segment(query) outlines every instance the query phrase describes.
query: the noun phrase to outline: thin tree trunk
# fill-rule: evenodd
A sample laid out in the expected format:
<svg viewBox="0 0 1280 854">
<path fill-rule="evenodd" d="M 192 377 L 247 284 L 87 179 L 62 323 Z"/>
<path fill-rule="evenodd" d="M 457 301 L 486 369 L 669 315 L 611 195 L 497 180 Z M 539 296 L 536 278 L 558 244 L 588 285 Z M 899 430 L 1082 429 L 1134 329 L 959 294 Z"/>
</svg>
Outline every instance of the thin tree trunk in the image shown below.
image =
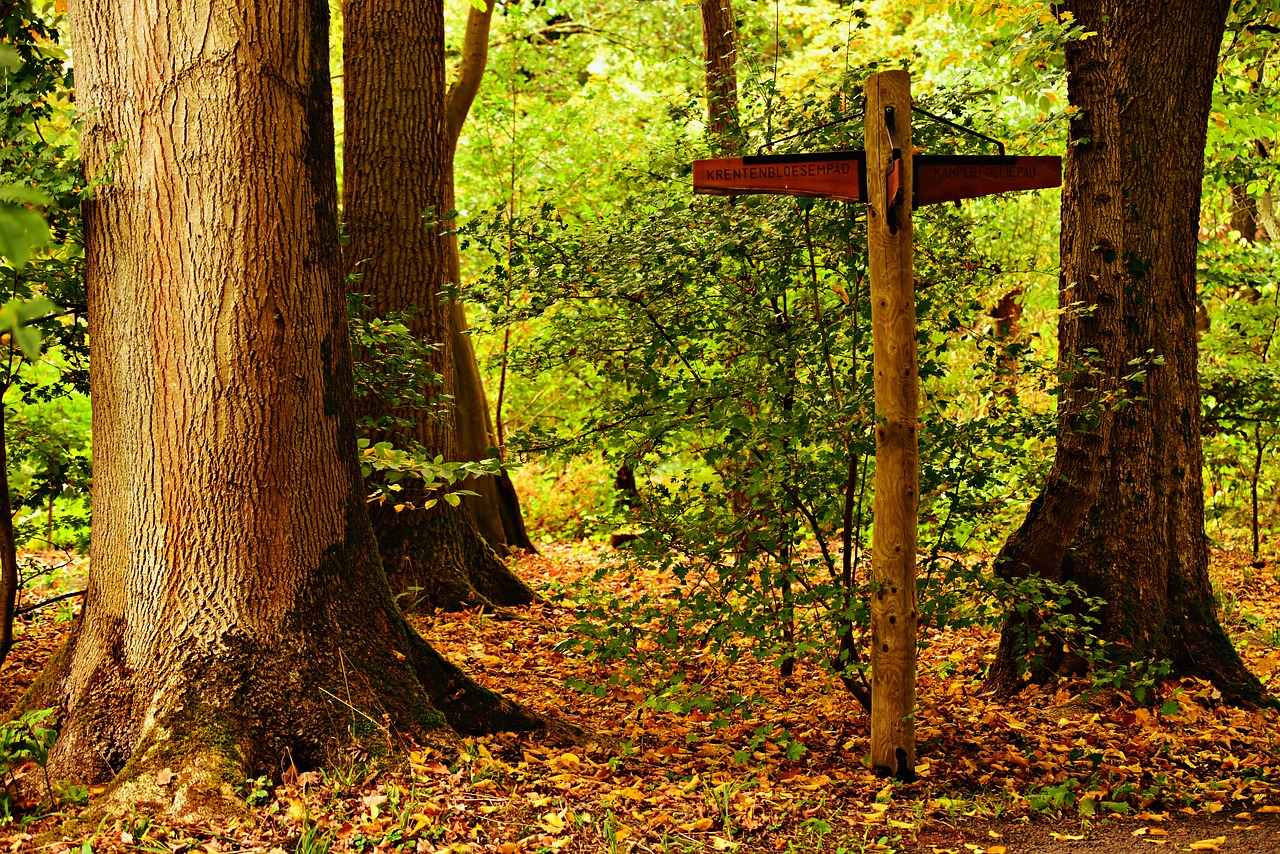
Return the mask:
<svg viewBox="0 0 1280 854">
<path fill-rule="evenodd" d="M 1105 599 L 1100 632 L 1121 660 L 1171 659 L 1178 672 L 1210 679 L 1230 700 L 1259 701 L 1265 696 L 1261 684 L 1246 670 L 1218 622 L 1208 576 L 1201 473 L 1200 404 L 1196 348 L 1196 255 L 1204 145 L 1211 92 L 1228 1 L 1077 0 L 1068 4 L 1079 24 L 1100 34 L 1067 46 L 1069 98 L 1080 111 L 1071 128 L 1064 178 L 1059 366 L 1066 380 L 1059 413 L 1058 451 L 1046 486 L 997 559 L 997 571 L 1008 579 L 1031 575 L 1077 582 L 1087 594 Z M 989 680 L 1007 692 L 1020 687 L 1030 654 L 1024 635 L 1039 631 L 1034 617 L 1027 625 L 1015 618 L 1006 625 Z M 1040 640 L 1047 667 L 1032 678 L 1080 666 L 1052 638 Z"/>
<path fill-rule="evenodd" d="M 465 306 L 459 301 L 453 301 L 450 306 L 456 387 L 455 400 L 455 422 L 461 459 L 479 461 L 491 457 L 498 444 L 493 428 L 487 399 L 477 360 L 470 339 Z M 479 494 L 471 498 L 468 504 L 481 535 L 496 552 L 504 553 L 515 547 L 535 554 L 537 550 L 526 529 L 518 495 L 508 472 L 502 471 L 497 476 L 474 479 L 468 485 Z"/>
<path fill-rule="evenodd" d="M 450 335 L 454 347 L 455 393 L 455 421 L 461 459 L 475 461 L 487 459 L 498 444 L 491 420 L 488 401 L 475 353 L 469 336 L 465 305 L 456 300 L 450 303 Z M 448 207 L 456 207 L 456 185 L 454 167 L 460 134 L 480 86 L 487 63 L 488 43 L 494 5 L 493 0 L 488 0 L 483 10 L 470 6 L 464 37 L 463 54 L 456 78 L 448 93 L 446 106 L 449 136 L 448 165 L 449 172 Z M 479 494 L 468 503 L 480 532 L 491 547 L 501 554 L 512 547 L 537 552 L 525 526 L 517 493 L 508 473 L 504 471 L 495 477 L 478 479 L 471 487 Z M 450 234 L 449 240 L 450 282 L 461 283 L 459 250 L 456 235 Z"/>
<path fill-rule="evenodd" d="M 1251 508 L 1252 557 L 1254 562 L 1258 561 L 1260 549 L 1259 496 L 1258 491 L 1264 454 L 1269 441 L 1262 438 L 1261 424 L 1254 424 L 1254 459 L 1250 477 Z"/>
<path fill-rule="evenodd" d="M 450 124 L 446 109 L 442 6 L 438 3 L 409 3 L 398 0 L 347 0 L 344 9 L 344 81 L 345 87 L 344 212 L 350 242 L 346 249 L 347 269 L 362 273 L 361 289 L 369 295 L 368 308 L 376 315 L 419 309 L 409 326 L 416 337 L 443 345 L 435 352 L 432 367 L 443 377 L 445 395 L 457 394 L 456 345 L 443 298 L 447 281 L 456 281 L 454 256 L 443 215 L 453 207 Z M 422 605 L 446 608 L 513 605 L 532 602 L 533 594 L 485 543 L 467 509 L 440 503 L 432 510 L 395 513 L 391 507 L 377 506 L 370 512 L 386 568 L 396 589 L 415 592 Z M 454 420 L 419 412 L 412 427 L 394 430 L 387 438 L 395 444 L 416 443 L 448 460 L 460 457 Z"/>
<path fill-rule="evenodd" d="M 19 584 L 19 571 L 16 554 L 16 544 L 13 526 L 7 463 L 6 411 L 0 402 L 0 666 L 2 667 L 14 643 L 14 624 Z M 4 392 L 0 392 L 1 402 Z"/>
<path fill-rule="evenodd" d="M 708 128 L 712 138 L 723 145 L 723 138 L 737 130 L 736 24 L 731 0 L 702 0 L 701 12 L 708 111 Z"/>
<path fill-rule="evenodd" d="M 350 355 L 338 242 L 325 0 L 288 0 L 182 8 L 150 0 L 72 4 L 86 172 L 114 175 L 84 207 L 92 349 L 94 534 L 85 606 L 66 643 L 22 701 L 23 708 L 58 707 L 60 732 L 49 763 L 50 777 L 88 783 L 115 779 L 107 797 L 119 805 L 147 804 L 184 817 L 224 812 L 224 781 L 277 773 L 287 755 L 302 769 L 340 759 L 353 745 L 381 753 L 397 750 L 402 732 L 423 743 L 450 744 L 453 729 L 534 727 L 534 717 L 472 682 L 418 638 L 397 610 L 379 562 L 356 458 Z"/>
<path fill-rule="evenodd" d="M 1240 234 L 1243 239 L 1251 243 L 1256 241 L 1258 228 L 1257 203 L 1249 194 L 1244 184 L 1231 184 L 1230 189 L 1232 204 L 1229 227 Z"/>
<path fill-rule="evenodd" d="M 1002 346 L 997 365 L 999 371 L 1004 377 L 1004 393 L 1006 397 L 1013 397 L 1017 391 L 1018 359 L 1006 349 L 1018 340 L 1023 307 L 1020 299 L 1024 291 L 1019 287 L 1003 295 L 991 313 L 995 328 L 994 336 Z"/>
</svg>

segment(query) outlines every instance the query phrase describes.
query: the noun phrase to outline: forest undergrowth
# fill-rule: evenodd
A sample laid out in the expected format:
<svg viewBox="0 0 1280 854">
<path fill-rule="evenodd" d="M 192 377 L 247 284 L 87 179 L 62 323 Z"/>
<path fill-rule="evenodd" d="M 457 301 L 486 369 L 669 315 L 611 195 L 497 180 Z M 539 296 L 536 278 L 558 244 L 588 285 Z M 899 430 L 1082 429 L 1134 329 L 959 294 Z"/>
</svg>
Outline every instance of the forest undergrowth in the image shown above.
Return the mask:
<svg viewBox="0 0 1280 854">
<path fill-rule="evenodd" d="M 54 785 L 57 807 L 28 801 L 0 835 L 0 852 L 145 851 L 166 854 L 271 850 L 316 854 L 332 851 L 498 852 L 603 851 L 882 851 L 979 852 L 1133 850 L 1168 844 L 1174 850 L 1280 851 L 1280 711 L 1224 707 L 1210 685 L 1189 679 L 1157 683 L 1154 705 L 1140 705 L 1127 693 L 1079 679 L 1048 688 L 1032 687 L 1003 703 L 984 692 L 981 677 L 996 648 L 993 633 L 974 629 L 930 636 L 920 655 L 917 780 L 892 783 L 865 770 L 869 720 L 854 700 L 828 673 L 801 665 L 786 679 L 772 663 L 741 660 L 728 669 L 712 656 L 686 662 L 688 675 L 727 693 L 756 694 L 765 700 L 735 716 L 655 710 L 641 688 L 623 684 L 595 691 L 571 690 L 565 684 L 604 685 L 611 674 L 598 663 L 567 650 L 577 612 L 568 591 L 599 564 L 596 547 L 562 544 L 518 560 L 516 569 L 549 600 L 502 618 L 476 611 L 421 617 L 417 625 L 435 647 L 490 686 L 547 715 L 562 718 L 587 732 L 577 745 L 506 735 L 466 739 L 461 756 L 413 750 L 408 768 L 380 770 L 354 742 L 346 767 L 299 773 L 284 760 L 281 775 L 225 787 L 224 796 L 245 804 L 241 819 L 181 827 L 139 814 L 77 822 L 85 788 Z M 1273 566 L 1251 567 L 1245 554 L 1218 552 L 1212 566 L 1222 617 L 1250 667 L 1271 685 L 1280 679 L 1280 574 Z M 9 708 L 57 647 L 71 621 L 50 607 L 23 624 L 20 642 L 0 676 L 0 707 Z M 640 573 L 631 587 L 611 591 L 621 599 L 664 582 Z M 33 762 L 15 773 L 40 774 Z"/>
</svg>

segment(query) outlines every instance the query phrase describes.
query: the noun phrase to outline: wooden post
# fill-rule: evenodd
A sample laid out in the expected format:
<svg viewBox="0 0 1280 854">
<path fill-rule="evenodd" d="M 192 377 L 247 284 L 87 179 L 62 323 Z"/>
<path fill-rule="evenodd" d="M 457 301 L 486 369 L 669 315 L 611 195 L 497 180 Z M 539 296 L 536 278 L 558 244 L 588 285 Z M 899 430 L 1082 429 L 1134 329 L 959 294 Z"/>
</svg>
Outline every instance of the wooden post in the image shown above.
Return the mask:
<svg viewBox="0 0 1280 854">
<path fill-rule="evenodd" d="M 877 422 L 871 617 L 871 768 L 904 780 L 913 778 L 915 762 L 914 725 L 917 612 L 916 583 L 916 550 L 918 481 L 917 412 L 918 384 L 913 272 L 911 210 L 914 171 L 912 165 L 910 76 L 904 70 L 875 73 L 866 84 L 865 138 L 868 202 L 868 237 L 872 308 L 874 387 Z"/>
</svg>

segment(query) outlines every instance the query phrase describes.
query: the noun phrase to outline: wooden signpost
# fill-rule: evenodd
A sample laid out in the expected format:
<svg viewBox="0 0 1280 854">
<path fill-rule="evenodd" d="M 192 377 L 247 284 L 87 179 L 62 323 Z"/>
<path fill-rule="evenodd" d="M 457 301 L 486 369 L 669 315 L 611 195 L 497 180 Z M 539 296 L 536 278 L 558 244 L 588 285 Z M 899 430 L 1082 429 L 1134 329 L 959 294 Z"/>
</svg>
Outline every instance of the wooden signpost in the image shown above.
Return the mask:
<svg viewBox="0 0 1280 854">
<path fill-rule="evenodd" d="M 866 83 L 865 151 L 711 159 L 694 161 L 694 193 L 732 196 L 755 193 L 798 195 L 866 203 L 871 291 L 876 438 L 875 502 L 872 558 L 871 649 L 871 763 L 874 770 L 908 780 L 914 776 L 915 758 L 914 721 L 917 629 L 916 562 L 918 483 L 917 401 L 918 393 L 911 213 L 914 207 L 1014 190 L 1058 187 L 1061 183 L 1060 157 L 955 156 L 912 155 L 910 76 L 905 70 L 875 73 Z"/>
</svg>

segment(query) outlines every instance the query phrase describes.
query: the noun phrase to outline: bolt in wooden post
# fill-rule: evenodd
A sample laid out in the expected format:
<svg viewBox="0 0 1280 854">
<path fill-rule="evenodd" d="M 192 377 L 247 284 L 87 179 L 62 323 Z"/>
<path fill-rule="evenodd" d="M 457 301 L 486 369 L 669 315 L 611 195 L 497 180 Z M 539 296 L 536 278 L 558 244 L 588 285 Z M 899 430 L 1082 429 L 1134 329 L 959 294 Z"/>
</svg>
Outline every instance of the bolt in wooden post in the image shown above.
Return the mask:
<svg viewBox="0 0 1280 854">
<path fill-rule="evenodd" d="M 874 74 L 866 84 L 865 138 L 868 200 L 868 238 L 871 281 L 875 410 L 877 419 L 871 615 L 871 763 L 874 770 L 906 780 L 914 777 L 915 755 L 914 722 L 917 626 L 916 557 L 918 472 L 917 421 L 918 380 L 912 251 L 911 207 L 913 187 L 910 78 L 905 70 Z M 900 186 L 895 202 L 888 194 Z M 900 158 L 894 175 L 896 146 Z"/>
</svg>

